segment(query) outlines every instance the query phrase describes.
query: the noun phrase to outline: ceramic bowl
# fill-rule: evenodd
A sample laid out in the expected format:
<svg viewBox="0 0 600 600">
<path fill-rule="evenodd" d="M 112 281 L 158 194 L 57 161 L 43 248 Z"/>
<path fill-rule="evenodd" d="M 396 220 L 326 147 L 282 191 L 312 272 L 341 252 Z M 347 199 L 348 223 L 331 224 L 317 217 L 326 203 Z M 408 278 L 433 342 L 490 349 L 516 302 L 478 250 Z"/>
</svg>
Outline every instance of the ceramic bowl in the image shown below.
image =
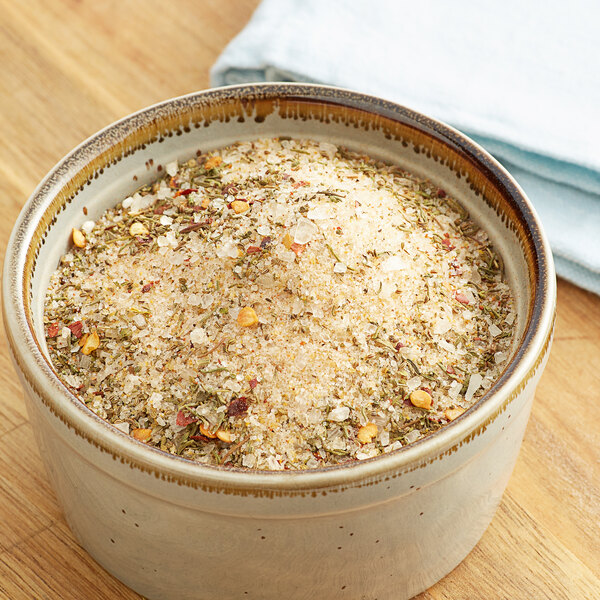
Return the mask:
<svg viewBox="0 0 600 600">
<path fill-rule="evenodd" d="M 480 147 L 450 127 L 401 106 L 358 93 L 323 86 L 292 84 L 262 84 L 214 89 L 166 101 L 125 118 L 88 139 L 53 168 L 28 201 L 16 224 L 7 250 L 3 283 L 4 317 L 14 363 L 24 388 L 28 411 L 52 485 L 76 539 L 105 568 L 136 591 L 151 599 L 273 599 L 334 598 L 400 600 L 416 595 L 451 571 L 477 543 L 493 516 L 513 468 L 526 426 L 535 389 L 549 353 L 555 313 L 555 278 L 550 250 L 533 207 L 510 175 Z M 517 298 L 517 340 L 511 362 L 495 385 L 476 405 L 452 423 L 424 439 L 392 453 L 356 463 L 301 472 L 265 472 L 199 465 L 139 443 L 91 413 L 60 381 L 50 363 L 44 339 L 43 302 L 48 281 L 67 245 L 71 228 L 94 218 L 158 174 L 156 166 L 238 141 L 280 135 L 330 141 L 393 162 L 429 179 L 462 201 L 476 221 L 486 229 L 502 257 L 507 278 Z"/>
</svg>

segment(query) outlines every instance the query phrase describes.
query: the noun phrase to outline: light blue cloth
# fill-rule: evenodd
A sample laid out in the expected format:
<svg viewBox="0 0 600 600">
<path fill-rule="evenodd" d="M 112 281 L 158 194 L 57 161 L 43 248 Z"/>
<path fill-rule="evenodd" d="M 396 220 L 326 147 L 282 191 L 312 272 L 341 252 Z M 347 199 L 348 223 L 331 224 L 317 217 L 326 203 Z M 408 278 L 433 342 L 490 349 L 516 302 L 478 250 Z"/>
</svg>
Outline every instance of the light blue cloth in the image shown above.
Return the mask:
<svg viewBox="0 0 600 600">
<path fill-rule="evenodd" d="M 559 275 L 600 295 L 600 3 L 594 0 L 555 1 L 505 0 L 501 2 L 428 0 L 263 0 L 248 25 L 227 47 L 211 71 L 213 86 L 255 81 L 307 81 L 331 84 L 387 98 L 449 123 L 474 138 L 498 158 L 517 179 L 535 205 L 551 242 Z"/>
</svg>

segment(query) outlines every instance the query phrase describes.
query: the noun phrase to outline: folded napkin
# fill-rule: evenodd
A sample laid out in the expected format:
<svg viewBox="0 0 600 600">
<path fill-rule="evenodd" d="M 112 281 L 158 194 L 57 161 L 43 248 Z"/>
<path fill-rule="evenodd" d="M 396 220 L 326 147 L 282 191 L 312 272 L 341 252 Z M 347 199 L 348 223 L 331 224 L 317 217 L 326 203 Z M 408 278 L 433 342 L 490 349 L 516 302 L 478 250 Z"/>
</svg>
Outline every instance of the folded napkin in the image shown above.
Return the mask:
<svg viewBox="0 0 600 600">
<path fill-rule="evenodd" d="M 419 2 L 404 0 L 264 0 L 244 30 L 230 43 L 211 70 L 213 86 L 255 81 L 294 81 L 327 83 L 383 97 L 445 121 L 474 138 L 504 164 L 528 194 L 538 212 L 550 240 L 559 275 L 600 295 L 600 76 L 598 71 L 600 6 L 595 0 L 549 1 L 505 0 L 501 2 L 426 0 Z"/>
</svg>

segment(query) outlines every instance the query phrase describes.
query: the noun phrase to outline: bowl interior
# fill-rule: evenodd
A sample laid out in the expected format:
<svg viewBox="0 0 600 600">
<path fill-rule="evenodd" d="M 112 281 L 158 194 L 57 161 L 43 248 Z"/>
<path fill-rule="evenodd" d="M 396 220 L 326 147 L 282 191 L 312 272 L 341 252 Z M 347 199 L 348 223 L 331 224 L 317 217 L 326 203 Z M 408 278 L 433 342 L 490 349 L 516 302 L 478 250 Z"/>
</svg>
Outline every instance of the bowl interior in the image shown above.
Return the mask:
<svg viewBox="0 0 600 600">
<path fill-rule="evenodd" d="M 239 141 L 283 135 L 331 142 L 399 165 L 417 175 L 426 177 L 460 201 L 479 225 L 486 230 L 503 260 L 507 279 L 515 295 L 517 315 L 513 357 L 502 377 L 480 404 L 510 375 L 510 370 L 527 349 L 543 306 L 546 272 L 546 251 L 536 219 L 522 193 L 507 174 L 477 146 L 450 128 L 399 106 L 366 96 L 332 88 L 295 85 L 264 85 L 212 90 L 168 101 L 135 114 L 107 128 L 84 143 L 58 164 L 36 191 L 21 217 L 18 252 L 22 253 L 21 296 L 28 328 L 45 369 L 52 373 L 44 338 L 43 310 L 44 299 L 50 276 L 68 247 L 71 228 L 80 227 L 83 221 L 97 219 L 104 211 L 159 175 L 158 168 L 175 159 L 184 160 L 203 152 Z"/>
</svg>

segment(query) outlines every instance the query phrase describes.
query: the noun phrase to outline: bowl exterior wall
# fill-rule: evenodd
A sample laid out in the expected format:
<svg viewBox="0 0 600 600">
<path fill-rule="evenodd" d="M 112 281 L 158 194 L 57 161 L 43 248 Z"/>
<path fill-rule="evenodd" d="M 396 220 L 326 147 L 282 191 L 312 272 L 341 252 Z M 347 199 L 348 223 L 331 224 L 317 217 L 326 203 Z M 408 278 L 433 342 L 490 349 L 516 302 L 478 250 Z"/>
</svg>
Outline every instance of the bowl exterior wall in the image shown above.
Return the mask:
<svg viewBox="0 0 600 600">
<path fill-rule="evenodd" d="M 52 414 L 23 379 L 29 416 L 38 435 L 41 454 L 68 523 L 79 542 L 102 566 L 133 589 L 152 600 L 166 599 L 193 600 L 214 598 L 297 599 L 341 596 L 343 592 L 353 598 L 403 600 L 422 592 L 456 567 L 477 543 L 494 515 L 514 466 L 526 426 L 536 385 L 547 357 L 543 358 L 536 372 L 505 411 L 483 431 L 462 444 L 409 471 L 394 473 L 354 488 L 305 490 L 287 495 L 231 494 L 179 486 L 115 459 L 82 438 Z"/>
</svg>

